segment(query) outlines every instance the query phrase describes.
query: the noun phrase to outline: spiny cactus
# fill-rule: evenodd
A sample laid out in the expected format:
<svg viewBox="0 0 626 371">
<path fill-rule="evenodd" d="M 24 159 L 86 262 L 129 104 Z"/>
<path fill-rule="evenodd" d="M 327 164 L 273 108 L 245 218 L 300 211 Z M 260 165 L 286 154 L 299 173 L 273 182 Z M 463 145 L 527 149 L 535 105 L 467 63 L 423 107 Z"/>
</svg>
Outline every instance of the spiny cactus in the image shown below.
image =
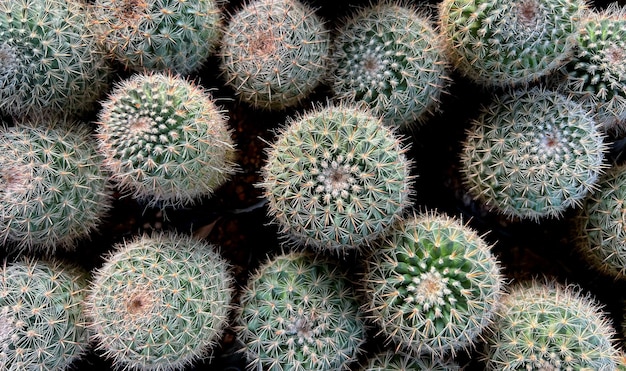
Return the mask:
<svg viewBox="0 0 626 371">
<path fill-rule="evenodd" d="M 10 249 L 25 250 L 36 250 L 52 254 L 56 248 L 72 249 L 78 239 L 87 237 L 90 232 L 97 227 L 111 205 L 111 197 L 108 182 L 108 175 L 102 170 L 102 157 L 97 154 L 95 138 L 84 124 L 61 119 L 48 121 L 41 119 L 18 122 L 12 127 L 5 127 L 0 130 L 0 238 Z"/>
<path fill-rule="evenodd" d="M 281 131 L 269 150 L 267 162 L 263 169 L 263 181 L 260 185 L 269 201 L 269 212 L 284 234 L 294 242 L 305 244 L 317 249 L 341 253 L 370 245 L 372 241 L 381 236 L 409 204 L 411 189 L 410 163 L 405 154 L 406 150 L 391 129 L 383 125 L 380 119 L 363 110 L 341 105 L 315 109 L 291 120 Z"/>
<path fill-rule="evenodd" d="M 449 57 L 453 64 L 462 74 L 479 83 L 490 86 L 504 86 L 534 82 L 539 78 L 554 72 L 571 58 L 580 26 L 582 14 L 588 8 L 585 0 L 444 0 L 440 7 L 440 28 L 446 43 Z"/>
<path fill-rule="evenodd" d="M 469 130 L 463 146 L 461 170 L 470 194 L 508 217 L 537 220 L 544 217 L 560 217 L 567 208 L 580 205 L 582 199 L 594 188 L 598 178 L 605 167 L 603 161 L 607 148 L 602 134 L 589 112 L 579 104 L 557 92 L 535 88 L 518 91 L 498 97 L 485 108 Z"/>
<path fill-rule="evenodd" d="M 439 357 L 455 353 L 458 349 L 469 349 L 493 319 L 496 306 L 502 295 L 504 282 L 499 270 L 499 265 L 486 242 L 471 229 L 452 218 L 434 212 L 430 212 L 401 220 L 367 259 L 367 268 L 364 280 L 368 303 L 364 304 L 370 318 L 379 325 L 388 340 L 415 352 L 429 354 Z"/>
<path fill-rule="evenodd" d="M 431 25 L 427 16 L 411 8 L 388 2 L 383 2 L 377 5 L 363 8 L 347 19 L 338 31 L 334 43 L 331 68 L 333 73 L 331 78 L 336 98 L 348 102 L 365 102 L 375 115 L 383 116 L 385 124 L 405 128 L 416 122 L 424 122 L 429 115 L 438 108 L 440 95 L 448 84 L 447 65 L 442 43 L 438 35 Z"/>
<path fill-rule="evenodd" d="M 150 205 L 173 206 L 192 203 L 201 197 L 209 195 L 226 181 L 235 170 L 233 161 L 235 156 L 234 145 L 224 112 L 218 108 L 208 92 L 180 77 L 161 73 L 138 74 L 120 83 L 104 103 L 99 115 L 97 133 L 100 151 L 105 157 L 105 165 L 111 170 L 113 179 L 126 191 Z"/>
<path fill-rule="evenodd" d="M 240 100 L 248 103 L 254 107 L 269 110 L 279 110 L 296 105 L 310 94 L 326 77 L 328 67 L 330 43 L 330 36 L 322 20 L 306 5 L 297 0 L 256 0 L 249 3 L 233 15 L 223 37 L 220 54 L 222 59 L 221 67 L 226 83 L 234 89 Z"/>
<path fill-rule="evenodd" d="M 112 58 L 120 62 L 127 68 L 137 71 L 163 71 L 167 70 L 180 74 L 188 74 L 200 68 L 214 50 L 220 37 L 221 13 L 215 0 L 178 1 L 174 0 L 96 0 L 93 7 L 94 24 L 99 41 Z"/>
<path fill-rule="evenodd" d="M 403 352 L 398 352 L 386 351 L 376 354 L 368 360 L 367 365 L 360 371 L 458 371 L 462 368 L 454 362 L 449 362 L 427 355 L 419 357 Z"/>
<path fill-rule="evenodd" d="M 226 324 L 233 294 L 233 279 L 226 262 L 219 254 L 214 246 L 188 236 L 165 233 L 149 237 L 143 236 L 116 246 L 116 250 L 107 257 L 104 265 L 95 272 L 86 301 L 86 310 L 97 346 L 118 367 L 126 369 L 149 370 L 172 370 L 179 369 L 207 355 L 218 341 Z"/>
<path fill-rule="evenodd" d="M 36 370 L 62 370 L 70 367 L 71 363 L 82 356 L 89 345 L 89 334 L 85 317 L 83 313 L 83 302 L 87 286 L 86 273 L 75 267 L 56 261 L 47 262 L 24 259 L 3 266 L 0 270 L 0 369 L 7 371 Z"/>
<path fill-rule="evenodd" d="M 551 280 L 545 279 L 519 283 L 502 299 L 496 322 L 484 334 L 487 343 L 485 350 L 486 369 L 490 371 L 541 370 L 587 370 L 612 371 L 616 369 L 618 353 L 613 342 L 614 330 L 600 305 L 591 297 L 582 293 L 579 287 L 571 285 L 566 286 Z"/>
<path fill-rule="evenodd" d="M 80 114 L 90 109 L 108 86 L 107 80 L 109 72 L 104 55 L 98 49 L 96 40 L 92 31 L 87 25 L 86 9 L 81 2 L 72 0 L 17 0 L 0 2 L 0 112 L 17 117 L 43 114 L 48 115 L 61 115 Z"/>
<path fill-rule="evenodd" d="M 242 294 L 240 316 L 242 322 L 240 332 L 242 341 L 246 344 L 250 370 L 267 371 L 342 371 L 355 358 L 365 338 L 365 330 L 357 298 L 345 272 L 333 262 L 314 255 L 302 252 L 293 252 L 275 257 L 264 263 L 250 279 Z"/>
</svg>

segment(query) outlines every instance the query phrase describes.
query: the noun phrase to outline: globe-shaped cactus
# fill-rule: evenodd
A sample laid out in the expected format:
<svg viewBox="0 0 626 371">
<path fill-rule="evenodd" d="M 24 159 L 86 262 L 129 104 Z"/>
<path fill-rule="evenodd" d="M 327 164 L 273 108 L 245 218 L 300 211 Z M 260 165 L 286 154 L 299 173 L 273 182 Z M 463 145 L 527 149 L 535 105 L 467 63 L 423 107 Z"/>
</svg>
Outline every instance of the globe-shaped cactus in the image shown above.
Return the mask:
<svg viewBox="0 0 626 371">
<path fill-rule="evenodd" d="M 603 162 L 607 147 L 604 141 L 604 136 L 588 110 L 573 100 L 557 92 L 534 88 L 530 90 L 521 90 L 498 97 L 484 109 L 468 131 L 461 156 L 461 170 L 470 194 L 507 217 L 536 220 L 548 217 L 560 217 L 567 208 L 579 205 L 584 197 L 595 188 L 596 183 L 605 166 Z"/>
<path fill-rule="evenodd" d="M 264 263 L 250 279 L 242 294 L 240 313 L 241 328 L 239 332 L 244 343 L 249 362 L 249 369 L 261 371 L 317 371 L 344 370 L 350 362 L 354 361 L 365 338 L 365 329 L 357 296 L 345 272 L 338 267 L 335 262 L 305 252 L 295 252 L 277 256 Z"/>
<path fill-rule="evenodd" d="M 335 38 L 331 64 L 333 72 L 331 79 L 336 99 L 348 102 L 365 102 L 370 108 L 373 114 L 382 116 L 386 124 L 405 128 L 417 122 L 423 122 L 439 107 L 439 98 L 448 84 L 447 64 L 441 39 L 430 23 L 430 19 L 425 15 L 409 7 L 397 5 L 390 2 L 383 2 L 377 5 L 363 8 L 347 19 L 339 29 Z"/>
<path fill-rule="evenodd" d="M 86 300 L 86 313 L 91 323 L 91 329 L 98 348 L 120 368 L 143 370 L 171 370 L 180 369 L 209 354 L 221 336 L 226 325 L 234 290 L 232 286 L 233 279 L 226 262 L 219 254 L 214 246 L 188 236 L 164 233 L 151 236 L 143 236 L 116 246 L 115 250 L 107 257 L 104 265 L 95 271 Z"/>
<path fill-rule="evenodd" d="M 457 371 L 461 370 L 460 366 L 456 363 L 433 357 L 430 355 L 425 355 L 420 357 L 404 352 L 385 351 L 376 354 L 369 358 L 366 366 L 360 369 L 362 371 Z"/>
<path fill-rule="evenodd" d="M 383 234 L 409 204 L 411 189 L 410 163 L 405 154 L 406 150 L 392 130 L 382 124 L 380 119 L 363 110 L 344 106 L 331 106 L 311 111 L 291 120 L 281 131 L 269 150 L 267 162 L 263 169 L 263 181 L 261 185 L 269 202 L 269 212 L 279 226 L 281 232 L 294 242 L 309 245 L 315 249 L 341 253 L 367 246 Z"/>
<path fill-rule="evenodd" d="M 230 177 L 235 170 L 233 161 L 235 156 L 234 145 L 225 115 L 206 91 L 200 87 L 180 77 L 161 73 L 137 74 L 120 83 L 104 103 L 99 115 L 97 133 L 100 151 L 103 155 L 106 167 L 111 171 L 113 180 L 124 190 L 149 205 L 176 206 L 193 203 L 203 196 L 209 196 Z"/>
<path fill-rule="evenodd" d="M 389 341 L 418 353 L 440 357 L 455 354 L 457 350 L 470 348 L 493 319 L 497 304 L 503 293 L 504 280 L 500 273 L 499 263 L 490 251 L 490 247 L 476 232 L 452 218 L 432 212 L 401 220 L 366 260 L 367 266 L 364 280 L 368 303 L 364 304 L 369 316 L 381 329 Z"/>
</svg>

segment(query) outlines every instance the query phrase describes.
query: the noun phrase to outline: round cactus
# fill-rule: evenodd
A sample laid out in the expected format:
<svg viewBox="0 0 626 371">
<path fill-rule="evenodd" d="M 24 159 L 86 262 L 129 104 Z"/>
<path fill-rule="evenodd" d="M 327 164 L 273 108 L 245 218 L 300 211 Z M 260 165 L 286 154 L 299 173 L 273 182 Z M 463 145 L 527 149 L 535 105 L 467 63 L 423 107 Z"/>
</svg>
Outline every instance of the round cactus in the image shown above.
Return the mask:
<svg viewBox="0 0 626 371">
<path fill-rule="evenodd" d="M 490 86 L 504 86 L 534 82 L 539 78 L 554 72 L 571 58 L 580 26 L 581 18 L 587 7 L 585 0 L 444 0 L 440 7 L 440 29 L 446 41 L 446 47 L 450 59 L 455 67 L 464 75 L 478 83 Z"/>
<path fill-rule="evenodd" d="M 367 260 L 367 268 L 365 276 L 365 289 L 368 296 L 368 317 L 378 324 L 390 342 L 395 342 L 413 351 L 440 357 L 450 354 L 454 355 L 457 350 L 470 348 L 484 329 L 493 319 L 497 303 L 502 295 L 504 283 L 497 260 L 492 254 L 489 245 L 471 229 L 454 219 L 432 212 L 407 218 L 398 223 L 386 238 Z"/>
<path fill-rule="evenodd" d="M 565 286 L 549 280 L 535 280 L 530 282 L 518 283 L 502 300 L 498 313 L 497 320 L 485 334 L 487 344 L 485 350 L 486 369 L 490 371 L 543 370 L 590 370 L 607 371 L 616 369 L 618 353 L 613 341 L 615 331 L 598 303 L 588 295 L 583 295 L 577 286 Z"/>
<path fill-rule="evenodd" d="M 62 370 L 68 368 L 72 362 L 81 357 L 89 345 L 89 334 L 86 319 L 83 313 L 83 301 L 87 286 L 86 273 L 79 269 L 56 261 L 47 262 L 25 259 L 3 266 L 0 270 L 0 367 L 6 371 L 39 370 Z"/>
<path fill-rule="evenodd" d="M 233 280 L 226 261 L 219 255 L 214 246 L 188 236 L 169 234 L 158 234 L 152 237 L 144 236 L 117 246 L 117 250 L 107 257 L 104 265 L 95 272 L 86 301 L 86 310 L 98 348 L 118 366 L 126 369 L 149 370 L 171 370 L 180 369 L 206 355 L 216 345 L 226 324 L 233 294 Z"/>
<path fill-rule="evenodd" d="M 14 127 L 0 129 L 0 238 L 12 248 L 19 250 L 38 250 L 52 254 L 56 248 L 72 249 L 78 239 L 87 237 L 90 231 L 96 228 L 112 204 L 108 183 L 108 175 L 102 171 L 102 159 L 97 153 L 95 139 L 85 125 L 65 120 L 53 120 L 49 122 L 35 120 L 18 122 Z"/>
<path fill-rule="evenodd" d="M 331 262 L 307 253 L 296 252 L 278 256 L 263 264 L 249 282 L 242 294 L 240 316 L 242 323 L 240 331 L 242 341 L 246 344 L 246 349 L 249 360 L 249 369 L 261 371 L 325 371 L 346 369 L 347 364 L 354 360 L 365 337 L 365 329 L 359 307 L 359 303 L 352 286 L 343 270 Z"/>
<path fill-rule="evenodd" d="M 309 7 L 296 0 L 255 0 L 246 5 L 233 16 L 223 38 L 220 55 L 222 59 L 221 68 L 228 85 L 235 89 L 239 99 L 257 108 L 269 110 L 279 110 L 296 105 L 310 94 L 326 77 L 328 67 L 330 43 L 330 36 L 324 24 Z"/>
<path fill-rule="evenodd" d="M 396 352 L 386 351 L 377 354 L 369 359 L 367 365 L 360 371 L 458 371 L 461 369 L 459 365 L 453 362 L 447 362 L 440 359 L 434 358 L 430 355 L 419 357 L 402 352 Z"/>
<path fill-rule="evenodd" d="M 221 15 L 216 0 L 179 1 L 175 0 L 96 0 L 93 7 L 94 21 L 97 36 L 100 42 L 112 58 L 120 62 L 127 68 L 138 71 L 163 71 L 167 70 L 180 74 L 188 74 L 198 69 L 214 50 L 220 37 Z"/>
<path fill-rule="evenodd" d="M 61 115 L 80 114 L 94 107 L 96 101 L 108 86 L 107 80 L 110 71 L 106 64 L 104 54 L 98 50 L 95 36 L 87 25 L 86 9 L 80 1 L 66 0 L 25 0 L 21 1 L 0 1 L 0 112 L 17 117 L 43 114 L 48 115 Z"/>
<path fill-rule="evenodd" d="M 508 217 L 537 220 L 543 217 L 560 217 L 567 208 L 579 205 L 581 201 L 594 187 L 605 166 L 603 162 L 607 148 L 602 134 L 589 112 L 576 102 L 556 92 L 534 88 L 528 91 L 519 91 L 496 98 L 481 114 L 468 131 L 463 147 L 461 168 L 470 194 Z"/>
<path fill-rule="evenodd" d="M 410 164 L 405 155 L 406 150 L 390 128 L 382 125 L 381 120 L 362 110 L 343 106 L 332 106 L 311 111 L 289 122 L 269 149 L 268 160 L 263 169 L 263 181 L 261 185 L 269 202 L 269 214 L 273 216 L 281 231 L 294 242 L 303 243 L 319 250 L 328 250 L 341 253 L 366 246 L 384 233 L 410 203 L 411 186 Z"/>
<path fill-rule="evenodd" d="M 606 131 L 624 132 L 623 122 L 626 118 L 626 8 L 619 8 L 614 4 L 602 12 L 590 12 L 584 19 L 574 59 L 568 63 L 564 70 L 567 74 L 567 92 L 579 98 L 596 112 L 596 119 Z"/>
<path fill-rule="evenodd" d="M 111 170 L 113 179 L 125 190 L 130 191 L 133 196 L 151 205 L 174 206 L 193 203 L 197 198 L 210 195 L 229 178 L 235 169 L 233 161 L 235 157 L 234 145 L 224 112 L 220 110 L 207 92 L 199 86 L 193 84 L 180 77 L 158 73 L 136 75 L 120 83 L 104 103 L 99 115 L 97 133 L 100 151 L 105 157 L 105 165 Z"/>
<path fill-rule="evenodd" d="M 332 63 L 332 83 L 337 99 L 349 102 L 365 102 L 375 115 L 382 116 L 386 124 L 404 128 L 416 122 L 423 122 L 439 105 L 439 97 L 448 84 L 447 65 L 442 44 L 438 35 L 425 14 L 421 14 L 413 9 L 387 2 L 383 2 L 378 5 L 363 8 L 344 22 L 338 31 L 334 44 Z"/>
</svg>

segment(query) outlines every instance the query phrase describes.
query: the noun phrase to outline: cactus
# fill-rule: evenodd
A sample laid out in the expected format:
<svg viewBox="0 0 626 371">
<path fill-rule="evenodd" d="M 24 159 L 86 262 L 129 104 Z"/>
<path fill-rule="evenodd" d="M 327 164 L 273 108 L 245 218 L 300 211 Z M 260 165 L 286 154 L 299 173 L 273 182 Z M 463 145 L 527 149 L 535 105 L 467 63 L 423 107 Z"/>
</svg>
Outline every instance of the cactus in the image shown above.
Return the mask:
<svg viewBox="0 0 626 371">
<path fill-rule="evenodd" d="M 340 253 L 363 248 L 382 235 L 410 203 L 411 187 L 410 163 L 405 154 L 406 150 L 391 129 L 383 125 L 380 119 L 363 110 L 341 105 L 315 109 L 291 120 L 281 131 L 269 150 L 267 162 L 263 168 L 263 180 L 260 184 L 269 202 L 269 213 L 280 227 L 280 231 L 294 243 L 303 243 L 317 249 Z"/>
<path fill-rule="evenodd" d="M 366 102 L 374 114 L 382 116 L 386 124 L 405 128 L 416 122 L 422 123 L 438 108 L 440 96 L 448 84 L 447 65 L 442 43 L 439 36 L 433 28 L 427 16 L 411 8 L 388 2 L 382 3 L 362 9 L 345 21 L 338 31 L 334 43 L 331 67 L 333 71 L 332 81 L 336 99 L 348 102 Z"/>
<path fill-rule="evenodd" d="M 175 206 L 192 203 L 202 196 L 209 196 L 228 179 L 235 169 L 234 163 L 235 151 L 227 119 L 206 91 L 180 77 L 161 73 L 138 74 L 120 83 L 104 103 L 99 115 L 97 133 L 100 151 L 105 158 L 105 164 L 120 187 L 148 205 Z"/>
<path fill-rule="evenodd" d="M 125 369 L 150 370 L 176 370 L 188 365 L 208 354 L 218 341 L 226 324 L 233 294 L 233 279 L 226 262 L 219 254 L 214 246 L 192 237 L 170 233 L 163 233 L 152 236 L 143 236 L 116 246 L 116 250 L 109 255 L 101 268 L 97 269 L 89 288 L 85 306 L 97 346 L 115 365 Z"/>
<path fill-rule="evenodd" d="M 557 92 L 534 88 L 527 91 L 517 91 L 497 98 L 481 114 L 468 131 L 463 147 L 461 166 L 466 185 L 471 195 L 508 217 L 536 220 L 547 217 L 560 217 L 567 208 L 580 205 L 583 198 L 594 189 L 598 178 L 605 168 L 603 161 L 607 148 L 603 135 L 587 110 L 574 101 Z"/>
<path fill-rule="evenodd" d="M 441 358 L 447 355 L 455 355 L 457 350 L 468 350 L 493 319 L 497 303 L 502 296 L 504 280 L 500 273 L 499 264 L 485 241 L 470 228 L 451 218 L 435 212 L 429 212 L 401 220 L 367 260 L 367 267 L 364 280 L 368 303 L 364 304 L 370 318 L 379 325 L 388 342 L 394 342 L 416 353 L 428 354 Z"/>
<path fill-rule="evenodd" d="M 537 279 L 530 282 L 517 283 L 503 299 L 498 312 L 497 320 L 485 334 L 486 342 L 484 357 L 486 361 L 486 369 L 490 371 L 539 370 L 588 370 L 611 371 L 616 369 L 618 353 L 613 341 L 615 331 L 599 304 L 591 297 L 582 293 L 579 287 L 571 285 L 566 286 L 547 279 Z"/>
<path fill-rule="evenodd" d="M 109 85 L 107 81 L 110 70 L 102 52 L 98 50 L 96 40 L 92 30 L 88 27 L 85 7 L 80 2 L 72 0 L 19 0 L 19 1 L 0 1 L 0 112 L 6 115 L 21 117 L 35 115 L 79 115 L 94 107 L 96 101 Z"/>
<path fill-rule="evenodd" d="M 220 55 L 222 60 L 221 69 L 226 83 L 234 89 L 239 99 L 257 108 L 269 110 L 280 110 L 297 105 L 305 98 L 323 81 L 327 74 L 330 49 L 330 36 L 322 20 L 306 5 L 297 0 L 254 0 L 233 15 L 222 40 Z"/>
<path fill-rule="evenodd" d="M 85 317 L 83 313 L 83 301 L 87 286 L 86 273 L 78 268 L 56 261 L 47 262 L 24 259 L 4 266 L 0 269 L 0 368 L 6 371 L 35 370 L 62 370 L 70 367 L 73 362 L 81 357 L 89 345 L 89 334 Z"/>
<path fill-rule="evenodd" d="M 365 330 L 356 294 L 344 271 L 327 259 L 304 252 L 293 252 L 275 257 L 262 265 L 250 279 L 242 293 L 240 313 L 241 327 L 239 332 L 246 347 L 250 370 L 267 371 L 318 371 L 342 370 L 355 359 L 365 338 Z"/>
<path fill-rule="evenodd" d="M 94 24 L 99 41 L 112 58 L 123 64 L 126 68 L 140 72 L 168 70 L 183 75 L 189 74 L 199 69 L 216 47 L 220 36 L 221 14 L 216 0 L 177 1 L 173 0 L 97 0 L 93 6 Z"/>
<path fill-rule="evenodd" d="M 444 0 L 440 7 L 440 29 L 446 41 L 446 47 L 449 58 L 460 73 L 480 84 L 491 86 L 505 86 L 527 84 L 553 73 L 571 59 L 579 30 L 582 16 L 587 7 L 585 0 Z"/>
<path fill-rule="evenodd" d="M 461 368 L 454 362 L 447 362 L 441 359 L 434 358 L 429 355 L 420 357 L 416 357 L 408 353 L 400 352 L 385 351 L 376 354 L 368 360 L 367 365 L 360 371 L 459 371 Z"/>
<path fill-rule="evenodd" d="M 54 119 L 47 122 L 42 119 L 16 122 L 14 127 L 4 127 L 0 132 L 0 237 L 9 247 L 19 250 L 37 250 L 51 254 L 56 248 L 73 249 L 78 239 L 88 237 L 89 232 L 96 228 L 111 206 L 111 196 L 108 184 L 108 175 L 102 171 L 102 159 L 97 153 L 95 139 L 86 125 L 68 120 Z"/>
</svg>

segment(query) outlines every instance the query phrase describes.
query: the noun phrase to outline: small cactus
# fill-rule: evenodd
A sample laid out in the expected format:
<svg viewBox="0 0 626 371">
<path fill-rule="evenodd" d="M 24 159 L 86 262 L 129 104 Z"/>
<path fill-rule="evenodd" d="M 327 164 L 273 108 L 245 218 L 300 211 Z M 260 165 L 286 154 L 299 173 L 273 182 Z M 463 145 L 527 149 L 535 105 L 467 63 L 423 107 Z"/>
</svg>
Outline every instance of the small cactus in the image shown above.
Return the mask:
<svg viewBox="0 0 626 371">
<path fill-rule="evenodd" d="M 0 113 L 17 117 L 36 115 L 79 115 L 94 107 L 96 102 L 109 85 L 107 81 L 110 70 L 102 52 L 98 50 L 96 39 L 91 29 L 87 25 L 86 9 L 80 1 L 68 0 L 18 0 L 14 1 L 0 1 Z"/>
<path fill-rule="evenodd" d="M 546 279 L 520 283 L 512 287 L 510 293 L 503 297 L 496 321 L 485 334 L 486 342 L 485 350 L 486 370 L 492 371 L 541 370 L 584 370 L 611 371 L 615 370 L 618 362 L 618 353 L 613 341 L 615 331 L 599 304 L 591 296 L 582 294 L 580 288 L 571 285 L 567 286 Z"/>
<path fill-rule="evenodd" d="M 290 121 L 269 149 L 268 160 L 263 169 L 263 181 L 260 185 L 269 201 L 269 213 L 280 227 L 280 231 L 294 242 L 309 245 L 316 249 L 340 253 L 365 247 L 383 234 L 409 204 L 411 189 L 410 163 L 405 155 L 406 150 L 391 129 L 383 125 L 380 119 L 363 110 L 344 106 L 331 106 L 324 108 L 316 109 Z"/>
<path fill-rule="evenodd" d="M 414 9 L 389 2 L 383 2 L 377 5 L 363 8 L 345 21 L 338 31 L 334 43 L 332 62 L 332 83 L 337 99 L 347 102 L 365 102 L 375 115 L 383 116 L 385 124 L 405 128 L 416 122 L 422 123 L 438 108 L 440 96 L 448 84 L 447 67 L 443 44 L 426 15 Z"/>
<path fill-rule="evenodd" d="M 83 313 L 83 302 L 87 286 L 86 273 L 75 267 L 56 261 L 47 262 L 25 259 L 2 266 L 0 270 L 0 368 L 5 371 L 39 370 L 46 371 L 63 370 L 69 368 L 74 361 L 80 358 L 89 346 L 89 336 L 86 319 Z"/>
<path fill-rule="evenodd" d="M 480 116 L 469 130 L 463 146 L 461 170 L 470 194 L 507 217 L 536 220 L 546 217 L 560 217 L 567 208 L 580 205 L 583 198 L 594 189 L 598 178 L 606 167 L 603 163 L 607 148 L 603 135 L 587 110 L 574 101 L 556 92 L 535 88 L 513 92 L 500 97 L 483 109 Z"/>
<path fill-rule="evenodd" d="M 367 365 L 360 371 L 457 371 L 461 370 L 460 366 L 454 362 L 445 361 L 428 355 L 417 357 L 408 353 L 400 352 L 385 351 L 374 355 L 368 360 Z"/>
<path fill-rule="evenodd" d="M 327 74 L 330 49 L 330 35 L 323 22 L 309 7 L 298 0 L 254 0 L 233 15 L 223 37 L 220 54 L 222 59 L 221 67 L 226 83 L 234 89 L 239 99 L 257 108 L 269 110 L 280 110 L 297 105 L 305 98 L 323 81 Z"/>
<path fill-rule="evenodd" d="M 379 325 L 387 340 L 414 352 L 437 357 L 453 355 L 460 349 L 469 349 L 493 319 L 497 304 L 503 293 L 504 280 L 500 273 L 499 263 L 490 251 L 490 247 L 476 232 L 452 218 L 432 212 L 405 219 L 398 223 L 367 260 L 367 268 L 364 280 L 368 303 L 364 304 L 370 318 Z"/>
<path fill-rule="evenodd" d="M 585 0 L 444 0 L 440 7 L 440 28 L 446 42 L 449 58 L 459 72 L 478 83 L 489 86 L 507 86 L 531 83 L 554 72 L 572 57 L 583 13 L 588 7 Z"/>
<path fill-rule="evenodd" d="M 180 77 L 159 73 L 136 75 L 120 83 L 104 103 L 99 115 L 97 133 L 100 151 L 103 155 L 105 164 L 120 187 L 148 205 L 175 206 L 190 204 L 203 196 L 209 196 L 228 179 L 235 169 L 233 161 L 235 156 L 234 145 L 226 117 L 206 91 Z"/>
<path fill-rule="evenodd" d="M 153 71 L 170 71 L 184 76 L 199 69 L 216 47 L 220 36 L 221 14 L 216 0 L 179 1 L 175 0 L 96 0 L 93 7 L 94 25 L 99 41 L 112 58 L 123 64 L 126 68 L 140 72 Z"/>
<path fill-rule="evenodd" d="M 242 294 L 240 319 L 242 323 L 240 331 L 241 338 L 246 346 L 250 370 L 267 371 L 342 371 L 356 357 L 365 338 L 365 330 L 356 294 L 344 271 L 330 261 L 308 253 L 296 252 L 278 256 L 263 264 L 250 279 Z"/>
<path fill-rule="evenodd" d="M 18 122 L 14 127 L 5 127 L 0 130 L 0 239 L 9 246 L 18 250 L 37 250 L 51 254 L 56 248 L 73 249 L 77 240 L 88 237 L 89 233 L 98 226 L 112 204 L 107 175 L 102 168 L 102 158 L 97 152 L 95 139 L 86 125 L 66 120 L 52 120 L 46 122 L 42 119 Z"/>
<path fill-rule="evenodd" d="M 91 322 L 91 329 L 98 348 L 120 368 L 142 370 L 158 370 L 163 371 L 181 369 L 208 354 L 220 338 L 226 324 L 233 294 L 233 280 L 227 264 L 212 245 L 188 236 L 163 233 L 151 237 L 143 236 L 116 246 L 116 250 L 107 257 L 104 265 L 95 272 L 86 298 L 86 313 Z"/>
</svg>

